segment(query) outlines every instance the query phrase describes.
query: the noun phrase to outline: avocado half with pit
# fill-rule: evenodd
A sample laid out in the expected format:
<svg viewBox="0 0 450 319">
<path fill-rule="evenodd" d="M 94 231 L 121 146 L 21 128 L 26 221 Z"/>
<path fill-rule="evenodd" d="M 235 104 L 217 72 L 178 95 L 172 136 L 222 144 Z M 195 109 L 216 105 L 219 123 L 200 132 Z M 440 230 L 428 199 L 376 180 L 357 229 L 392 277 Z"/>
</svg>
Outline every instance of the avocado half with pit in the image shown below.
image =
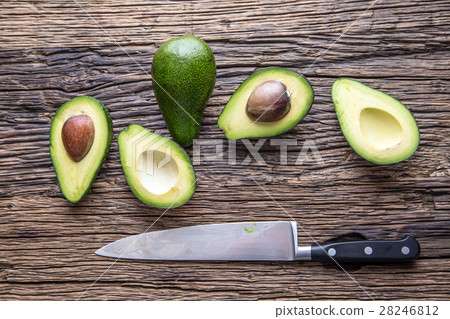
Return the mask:
<svg viewBox="0 0 450 319">
<path fill-rule="evenodd" d="M 94 98 L 87 96 L 81 96 L 72 99 L 61 106 L 56 113 L 52 122 L 50 132 L 50 152 L 57 178 L 63 194 L 68 201 L 77 202 L 83 198 L 90 188 L 109 151 L 113 134 L 113 126 L 111 118 L 107 109 L 102 103 Z"/>
<path fill-rule="evenodd" d="M 298 124 L 304 117 L 312 105 L 314 96 L 312 88 L 307 79 L 298 73 L 287 69 L 276 67 L 270 67 L 258 71 L 254 73 L 242 83 L 232 96 L 226 105 L 218 120 L 218 126 L 224 131 L 225 135 L 228 139 L 237 139 L 255 137 L 266 137 L 278 135 L 289 130 Z"/>
<path fill-rule="evenodd" d="M 360 156 L 371 162 L 378 164 L 389 164 L 399 162 L 410 157 L 418 149 L 419 139 L 419 130 L 415 120 L 410 111 L 401 103 L 392 97 L 378 90 L 369 87 L 359 82 L 344 78 L 335 81 L 332 88 L 332 97 L 341 129 L 348 143 Z"/>
<path fill-rule="evenodd" d="M 118 139 L 121 163 L 128 183 L 134 195 L 147 205 L 163 208 L 175 208 L 187 202 L 194 193 L 196 184 L 195 174 L 190 159 L 184 150 L 174 142 L 162 136 L 156 134 L 138 125 L 133 124 L 126 129 L 120 132 Z"/>
</svg>

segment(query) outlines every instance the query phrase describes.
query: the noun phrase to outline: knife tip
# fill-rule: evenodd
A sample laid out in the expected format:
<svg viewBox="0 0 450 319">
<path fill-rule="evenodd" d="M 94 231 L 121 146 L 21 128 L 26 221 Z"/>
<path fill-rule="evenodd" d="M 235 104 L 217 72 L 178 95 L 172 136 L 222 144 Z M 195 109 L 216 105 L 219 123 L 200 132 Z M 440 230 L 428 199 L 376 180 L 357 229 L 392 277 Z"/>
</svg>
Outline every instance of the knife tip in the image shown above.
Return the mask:
<svg viewBox="0 0 450 319">
<path fill-rule="evenodd" d="M 95 254 L 101 256 L 106 257 L 106 255 L 104 251 L 103 247 L 99 249 L 94 252 Z"/>
</svg>

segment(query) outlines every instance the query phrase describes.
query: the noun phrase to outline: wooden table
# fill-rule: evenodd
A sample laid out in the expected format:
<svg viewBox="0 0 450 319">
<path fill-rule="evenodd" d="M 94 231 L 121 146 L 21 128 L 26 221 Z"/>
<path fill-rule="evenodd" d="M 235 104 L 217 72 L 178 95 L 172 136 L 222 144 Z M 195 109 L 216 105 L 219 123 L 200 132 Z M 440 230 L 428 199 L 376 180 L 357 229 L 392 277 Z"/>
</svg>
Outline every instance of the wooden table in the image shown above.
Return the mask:
<svg viewBox="0 0 450 319">
<path fill-rule="evenodd" d="M 135 300 L 276 299 L 448 299 L 450 288 L 449 152 L 450 148 L 449 43 L 450 1 L 325 1 L 321 0 L 299 1 L 186 2 L 174 1 L 79 1 L 59 0 L 55 1 L 1 1 L 0 6 L 0 237 L 0 299 L 83 299 Z M 186 205 L 170 210 L 157 220 L 164 211 L 146 206 L 132 194 L 122 173 L 116 135 L 129 124 L 137 123 L 164 135 L 167 131 L 154 97 L 149 73 L 154 52 L 167 39 L 191 33 L 206 40 L 215 54 L 218 74 L 216 86 L 205 113 L 199 139 L 220 139 L 226 152 L 223 159 L 201 158 L 201 164 L 195 166 L 198 182 L 196 193 Z M 156 221 L 151 230 L 222 222 L 290 220 L 284 209 L 314 238 L 321 241 L 356 232 L 368 238 L 402 238 L 406 233 L 417 237 L 423 247 L 421 257 L 413 264 L 346 266 L 351 278 L 336 266 L 317 263 L 283 262 L 144 262 L 117 261 L 97 256 L 93 252 L 105 244 L 123 237 L 143 232 Z M 298 126 L 277 138 L 298 140 L 298 146 L 288 146 L 288 164 L 281 164 L 279 147 L 265 142 L 259 153 L 267 164 L 259 166 L 252 157 L 249 166 L 241 164 L 249 153 L 242 141 L 237 142 L 237 165 L 228 164 L 229 145 L 217 123 L 217 117 L 238 85 L 257 69 L 269 66 L 280 66 L 304 72 L 315 90 L 315 102 L 310 112 Z M 341 133 L 330 96 L 331 85 L 337 77 L 350 77 L 387 92 L 404 103 L 414 114 L 421 131 L 420 147 L 413 157 L 396 165 L 377 166 L 362 159 L 349 147 Z M 114 122 L 114 138 L 111 151 L 89 194 L 79 204 L 71 204 L 61 195 L 49 154 L 49 127 L 55 111 L 62 103 L 78 95 L 95 96 L 109 108 Z M 310 139 L 319 149 L 323 163 L 311 156 L 301 165 L 294 165 L 304 141 Z M 300 229 L 300 241 L 308 245 L 313 240 Z M 214 153 L 214 146 L 202 148 L 202 154 Z M 275 199 L 277 204 L 256 184 L 252 177 Z M 192 146 L 187 151 L 192 157 Z"/>
</svg>

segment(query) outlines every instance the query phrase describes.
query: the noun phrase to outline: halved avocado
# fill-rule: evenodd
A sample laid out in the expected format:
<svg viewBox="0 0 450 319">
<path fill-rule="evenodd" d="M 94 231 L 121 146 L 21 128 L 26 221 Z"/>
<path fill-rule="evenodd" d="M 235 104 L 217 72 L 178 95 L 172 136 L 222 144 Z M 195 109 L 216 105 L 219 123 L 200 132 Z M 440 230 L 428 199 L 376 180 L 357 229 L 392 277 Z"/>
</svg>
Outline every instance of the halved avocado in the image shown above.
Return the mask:
<svg viewBox="0 0 450 319">
<path fill-rule="evenodd" d="M 419 130 L 414 118 L 408 109 L 400 102 L 388 95 L 378 90 L 369 87 L 359 82 L 344 78 L 335 81 L 332 88 L 332 97 L 341 129 L 348 143 L 360 156 L 371 162 L 378 164 L 389 164 L 399 162 L 411 156 L 417 149 L 419 142 Z"/>
<path fill-rule="evenodd" d="M 237 139 L 255 137 L 267 137 L 280 134 L 289 130 L 298 124 L 304 117 L 312 105 L 314 96 L 312 88 L 308 81 L 303 76 L 296 72 L 287 69 L 276 67 L 266 68 L 254 73 L 242 83 L 232 96 L 226 105 L 218 120 L 219 127 L 224 130 L 225 136 L 229 139 Z M 271 114 L 272 118 L 265 119 L 264 117 Z M 274 94 L 281 91 L 281 94 Z"/>
<path fill-rule="evenodd" d="M 61 106 L 56 113 L 52 122 L 50 132 L 50 152 L 55 170 L 62 192 L 66 199 L 72 202 L 77 202 L 82 199 L 90 188 L 102 164 L 106 158 L 109 151 L 113 133 L 113 126 L 111 118 L 107 109 L 102 103 L 94 98 L 87 96 L 81 96 L 72 99 Z"/>
<path fill-rule="evenodd" d="M 130 125 L 128 128 L 120 132 L 118 139 L 121 162 L 128 183 L 133 193 L 143 202 L 149 205 L 162 208 L 175 208 L 187 202 L 194 193 L 196 184 L 195 174 L 190 159 L 184 150 L 174 142 L 162 136 L 156 134 L 138 125 Z"/>
</svg>

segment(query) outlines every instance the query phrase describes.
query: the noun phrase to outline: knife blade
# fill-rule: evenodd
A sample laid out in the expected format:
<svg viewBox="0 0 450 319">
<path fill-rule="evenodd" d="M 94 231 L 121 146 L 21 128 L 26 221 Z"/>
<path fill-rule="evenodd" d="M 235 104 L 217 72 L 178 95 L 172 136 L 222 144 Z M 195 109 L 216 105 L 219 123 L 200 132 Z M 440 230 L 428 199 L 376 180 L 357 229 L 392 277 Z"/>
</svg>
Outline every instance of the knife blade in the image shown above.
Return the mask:
<svg viewBox="0 0 450 319">
<path fill-rule="evenodd" d="M 111 243 L 94 252 L 101 256 L 125 259 L 152 260 L 195 260 L 240 261 L 283 261 L 306 260 L 353 262 L 395 262 L 410 261 L 416 258 L 420 252 L 420 245 L 413 237 L 408 236 L 401 240 L 392 240 L 376 241 L 368 240 L 347 242 L 329 243 L 321 245 L 298 246 L 296 222 L 282 221 L 268 222 L 215 224 L 185 227 L 145 233 L 124 238 Z"/>
</svg>

